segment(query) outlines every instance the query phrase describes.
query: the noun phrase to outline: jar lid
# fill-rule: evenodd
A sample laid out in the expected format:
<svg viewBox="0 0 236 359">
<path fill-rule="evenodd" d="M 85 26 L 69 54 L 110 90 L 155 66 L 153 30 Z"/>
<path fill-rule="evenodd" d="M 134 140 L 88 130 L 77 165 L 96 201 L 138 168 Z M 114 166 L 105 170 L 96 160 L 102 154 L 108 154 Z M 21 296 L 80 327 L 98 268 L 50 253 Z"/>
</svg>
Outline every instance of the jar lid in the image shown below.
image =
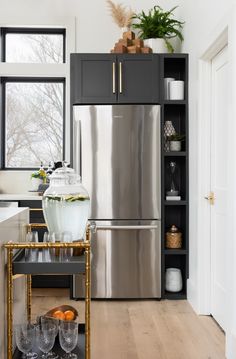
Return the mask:
<svg viewBox="0 0 236 359">
<path fill-rule="evenodd" d="M 179 231 L 179 229 L 174 225 L 173 224 L 169 230 L 169 232 L 174 233 L 178 233 Z"/>
<path fill-rule="evenodd" d="M 67 163 L 64 162 L 62 167 L 56 169 L 49 177 L 50 180 L 63 180 L 68 183 L 71 184 L 73 184 L 77 182 L 81 182 L 81 177 L 77 174 L 76 174 L 74 169 L 73 168 L 69 168 Z"/>
</svg>

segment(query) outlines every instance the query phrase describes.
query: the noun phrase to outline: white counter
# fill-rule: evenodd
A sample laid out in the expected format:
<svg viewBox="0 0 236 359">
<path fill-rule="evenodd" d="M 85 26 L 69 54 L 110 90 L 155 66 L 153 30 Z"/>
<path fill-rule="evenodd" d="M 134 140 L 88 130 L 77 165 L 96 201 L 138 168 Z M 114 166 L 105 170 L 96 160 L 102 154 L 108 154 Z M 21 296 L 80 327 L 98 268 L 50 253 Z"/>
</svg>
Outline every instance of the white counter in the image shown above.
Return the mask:
<svg viewBox="0 0 236 359">
<path fill-rule="evenodd" d="M 29 222 L 29 208 L 17 208 L 0 208 L 0 303 L 2 304 L 0 314 L 0 359 L 7 359 L 6 350 L 7 327 L 6 312 L 7 308 L 6 293 L 6 252 L 2 245 L 9 241 L 17 242 L 25 240 L 26 227 Z M 26 321 L 25 291 L 25 278 L 19 278 L 14 281 L 14 307 L 13 318 L 14 324 Z"/>
<path fill-rule="evenodd" d="M 40 195 L 25 193 L 27 194 L 22 193 L 24 194 L 0 194 L 0 201 L 14 201 L 27 200 L 31 201 L 32 200 L 42 200 L 42 196 L 38 196 Z"/>
</svg>

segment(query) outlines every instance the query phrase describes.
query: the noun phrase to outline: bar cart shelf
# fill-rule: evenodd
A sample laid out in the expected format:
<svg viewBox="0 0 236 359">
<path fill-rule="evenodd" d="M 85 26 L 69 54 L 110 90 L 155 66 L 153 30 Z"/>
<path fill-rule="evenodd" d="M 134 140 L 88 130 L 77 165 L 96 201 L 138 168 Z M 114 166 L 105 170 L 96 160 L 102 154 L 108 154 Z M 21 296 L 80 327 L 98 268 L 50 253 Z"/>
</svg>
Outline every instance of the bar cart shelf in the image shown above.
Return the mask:
<svg viewBox="0 0 236 359">
<path fill-rule="evenodd" d="M 74 351 L 80 359 L 90 359 L 90 295 L 91 291 L 90 286 L 90 247 L 91 249 L 90 238 L 91 234 L 90 230 L 90 226 L 88 226 L 86 232 L 86 241 L 67 243 L 17 243 L 9 242 L 4 246 L 7 251 L 7 359 L 16 359 L 21 358 L 21 353 L 16 349 L 13 354 L 13 280 L 20 275 L 25 275 L 27 280 L 27 296 L 26 300 L 27 308 L 27 318 L 30 323 L 31 319 L 31 300 L 32 294 L 31 283 L 32 285 L 31 275 L 38 274 L 48 275 L 55 274 L 64 274 L 68 275 L 75 274 L 85 274 L 85 323 L 79 323 L 79 336 L 78 345 Z M 77 250 L 83 250 L 84 254 L 80 256 L 74 256 L 68 261 L 63 262 L 58 259 L 48 262 L 42 261 L 42 250 L 53 249 L 62 249 L 71 248 Z M 25 251 L 28 249 L 38 249 L 39 253 L 38 262 L 30 262 L 25 260 Z M 57 338 L 53 350 L 61 356 L 64 352 L 60 347 Z"/>
</svg>

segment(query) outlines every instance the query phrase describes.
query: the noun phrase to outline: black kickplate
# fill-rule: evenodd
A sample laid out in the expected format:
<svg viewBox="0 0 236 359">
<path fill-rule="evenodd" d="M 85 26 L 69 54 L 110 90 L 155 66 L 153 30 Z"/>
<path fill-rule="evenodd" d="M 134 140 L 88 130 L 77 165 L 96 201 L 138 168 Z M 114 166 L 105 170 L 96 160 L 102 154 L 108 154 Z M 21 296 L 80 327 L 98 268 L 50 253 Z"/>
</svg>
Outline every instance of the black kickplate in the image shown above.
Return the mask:
<svg viewBox="0 0 236 359">
<path fill-rule="evenodd" d="M 79 333 L 78 344 L 76 348 L 72 351 L 72 353 L 76 353 L 78 357 L 78 359 L 85 359 L 85 324 L 79 324 Z M 66 353 L 61 349 L 59 342 L 59 338 L 57 336 L 55 343 L 53 350 L 53 351 L 59 355 L 59 359 Z M 16 349 L 13 356 L 13 359 L 21 359 L 22 357 L 22 353 L 17 349 Z M 39 349 L 35 348 L 32 350 L 38 354 L 38 359 L 39 359 L 42 357 L 42 353 Z"/>
</svg>

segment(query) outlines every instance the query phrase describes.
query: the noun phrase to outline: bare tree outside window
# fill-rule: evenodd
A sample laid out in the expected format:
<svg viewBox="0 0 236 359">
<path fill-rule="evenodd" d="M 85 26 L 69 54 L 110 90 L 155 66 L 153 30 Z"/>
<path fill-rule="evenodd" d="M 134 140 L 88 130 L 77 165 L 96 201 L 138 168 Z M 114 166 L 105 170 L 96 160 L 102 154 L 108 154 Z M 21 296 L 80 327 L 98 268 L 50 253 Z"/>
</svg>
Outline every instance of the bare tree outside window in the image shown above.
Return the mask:
<svg viewBox="0 0 236 359">
<path fill-rule="evenodd" d="M 6 62 L 23 63 L 63 63 L 63 35 L 59 34 L 20 34 L 10 33 L 6 35 Z"/>
<path fill-rule="evenodd" d="M 29 81 L 17 79 L 9 81 L 6 80 L 5 89 L 5 167 L 10 168 L 37 168 L 42 161 L 46 166 L 51 161 L 59 161 L 63 159 L 63 124 L 64 102 L 64 85 L 63 81 L 47 81 L 47 79 L 38 79 L 35 81 L 29 79 Z M 12 34 L 10 33 L 6 35 L 6 50 L 5 57 L 7 62 L 55 63 L 59 63 L 63 62 L 63 35 L 51 34 Z"/>
</svg>

